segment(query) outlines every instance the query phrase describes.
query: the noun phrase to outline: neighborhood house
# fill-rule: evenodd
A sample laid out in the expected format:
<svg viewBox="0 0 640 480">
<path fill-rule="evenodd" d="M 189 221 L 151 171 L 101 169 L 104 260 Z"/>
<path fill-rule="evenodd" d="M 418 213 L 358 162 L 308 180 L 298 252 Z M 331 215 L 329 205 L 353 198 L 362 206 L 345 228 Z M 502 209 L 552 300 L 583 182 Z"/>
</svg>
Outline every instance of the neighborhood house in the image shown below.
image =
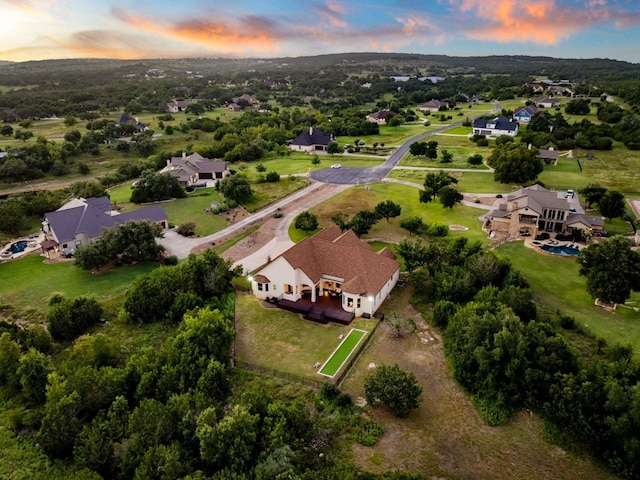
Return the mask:
<svg viewBox="0 0 640 480">
<path fill-rule="evenodd" d="M 49 241 L 47 245 L 53 248 L 60 246 L 63 252 L 73 253 L 77 247 L 97 242 L 99 237 L 105 229 L 130 221 L 150 220 L 161 224 L 163 228 L 168 228 L 168 217 L 161 205 L 153 205 L 129 212 L 120 214 L 111 210 L 110 202 L 108 196 L 99 197 L 72 199 L 57 210 L 45 213 L 42 225 L 43 231 Z"/>
<path fill-rule="evenodd" d="M 334 139 L 332 135 L 325 133 L 318 128 L 310 127 L 308 131 L 303 132 L 290 142 L 290 149 L 297 151 L 304 151 L 309 153 L 316 151 L 326 151 L 329 143 Z"/>
<path fill-rule="evenodd" d="M 505 198 L 497 200 L 493 210 L 485 215 L 484 229 L 491 232 L 494 238 L 503 239 L 513 239 L 528 236 L 534 237 L 543 232 L 568 235 L 580 230 L 585 237 L 600 236 L 605 222 L 602 217 L 585 214 L 574 192 L 550 191 L 538 185 L 521 189 L 510 194 Z"/>
<path fill-rule="evenodd" d="M 159 173 L 167 173 L 177 178 L 181 185 L 189 188 L 197 183 L 208 180 L 218 180 L 224 178 L 228 175 L 228 170 L 226 162 L 220 161 L 212 161 L 196 153 L 187 156 L 184 151 L 182 157 L 173 157 L 167 161 L 167 165 Z"/>
<path fill-rule="evenodd" d="M 370 317 L 375 313 L 394 287 L 398 279 L 400 265 L 391 251 L 385 248 L 375 253 L 367 243 L 361 240 L 350 230 L 343 233 L 336 225 L 322 230 L 312 237 L 306 238 L 283 253 L 260 270 L 251 280 L 253 293 L 257 298 L 273 300 L 284 309 L 305 313 L 305 308 L 312 309 L 310 305 L 321 301 L 333 303 L 335 308 L 347 314 L 346 318 L 348 323 L 355 317 Z M 321 311 L 319 317 L 310 319 L 324 321 Z M 338 315 L 340 319 L 345 315 Z"/>
<path fill-rule="evenodd" d="M 395 115 L 395 113 L 387 110 L 383 110 L 374 112 L 366 116 L 366 120 L 373 123 L 377 123 L 379 125 L 386 125 L 387 121 Z"/>
<path fill-rule="evenodd" d="M 487 119 L 479 118 L 473 121 L 473 135 L 496 136 L 506 135 L 511 136 L 516 136 L 518 132 L 518 121 L 511 121 L 506 117 L 501 115 L 491 119 Z"/>
</svg>

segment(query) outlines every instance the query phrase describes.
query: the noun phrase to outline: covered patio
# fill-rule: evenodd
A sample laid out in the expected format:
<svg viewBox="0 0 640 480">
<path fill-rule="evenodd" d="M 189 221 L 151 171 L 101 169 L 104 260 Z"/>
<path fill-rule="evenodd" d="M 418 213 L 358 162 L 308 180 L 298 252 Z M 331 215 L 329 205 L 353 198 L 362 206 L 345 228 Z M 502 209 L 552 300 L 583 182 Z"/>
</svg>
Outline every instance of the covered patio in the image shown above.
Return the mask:
<svg viewBox="0 0 640 480">
<path fill-rule="evenodd" d="M 302 314 L 305 319 L 324 324 L 331 322 L 338 323 L 344 325 L 349 325 L 355 317 L 354 313 L 343 310 L 341 304 L 341 297 L 334 298 L 332 297 L 320 296 L 314 303 L 308 295 L 296 301 L 282 299 L 278 299 L 275 304 L 280 308 L 295 313 Z"/>
</svg>

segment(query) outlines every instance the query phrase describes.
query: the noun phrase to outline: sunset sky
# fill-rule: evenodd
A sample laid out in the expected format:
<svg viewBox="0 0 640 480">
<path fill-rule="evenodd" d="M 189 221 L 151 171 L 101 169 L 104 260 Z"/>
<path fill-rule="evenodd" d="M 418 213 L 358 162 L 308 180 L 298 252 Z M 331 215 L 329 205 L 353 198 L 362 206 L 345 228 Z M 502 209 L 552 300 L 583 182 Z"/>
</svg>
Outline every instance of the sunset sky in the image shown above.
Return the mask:
<svg viewBox="0 0 640 480">
<path fill-rule="evenodd" d="M 640 0 L 264 0 L 126 0 L 0 0 L 0 60 L 18 61 L 62 58 L 93 57 L 126 59 L 192 57 L 277 57 L 349 52 L 402 52 L 464 56 L 477 55 L 521 54 L 573 58 L 606 57 L 640 63 Z"/>
</svg>

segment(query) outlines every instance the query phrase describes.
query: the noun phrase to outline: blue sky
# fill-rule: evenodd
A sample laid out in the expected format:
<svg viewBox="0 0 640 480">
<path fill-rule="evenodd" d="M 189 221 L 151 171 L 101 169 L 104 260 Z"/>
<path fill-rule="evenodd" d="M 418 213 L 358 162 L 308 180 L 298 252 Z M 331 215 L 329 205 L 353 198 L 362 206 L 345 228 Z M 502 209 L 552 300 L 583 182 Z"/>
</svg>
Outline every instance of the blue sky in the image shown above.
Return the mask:
<svg viewBox="0 0 640 480">
<path fill-rule="evenodd" d="M 126 59 L 192 57 L 277 57 L 349 52 L 400 52 L 455 55 L 459 56 L 517 54 L 575 58 L 601 57 L 640 62 L 640 0 L 245 0 L 171 0 L 0 0 L 2 23 L 0 30 L 0 60 L 20 61 L 59 58 L 93 57 Z"/>
</svg>

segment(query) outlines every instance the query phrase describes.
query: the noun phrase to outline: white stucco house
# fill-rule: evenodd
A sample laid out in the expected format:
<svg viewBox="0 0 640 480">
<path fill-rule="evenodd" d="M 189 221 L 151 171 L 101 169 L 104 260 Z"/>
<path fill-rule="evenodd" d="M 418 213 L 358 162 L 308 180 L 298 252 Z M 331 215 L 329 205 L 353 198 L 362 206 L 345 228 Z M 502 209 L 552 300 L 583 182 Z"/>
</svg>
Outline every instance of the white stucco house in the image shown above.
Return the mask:
<svg viewBox="0 0 640 480">
<path fill-rule="evenodd" d="M 399 276 L 400 265 L 391 251 L 385 248 L 375 253 L 368 244 L 357 237 L 351 230 L 342 233 L 336 225 L 322 230 L 312 237 L 305 238 L 273 260 L 251 277 L 252 292 L 258 299 L 268 299 L 289 310 L 303 312 L 302 308 L 295 310 L 295 303 L 313 304 L 321 301 L 334 303 L 337 308 L 349 314 L 348 321 L 361 316 L 368 317 L 373 316 L 395 286 Z"/>
</svg>

